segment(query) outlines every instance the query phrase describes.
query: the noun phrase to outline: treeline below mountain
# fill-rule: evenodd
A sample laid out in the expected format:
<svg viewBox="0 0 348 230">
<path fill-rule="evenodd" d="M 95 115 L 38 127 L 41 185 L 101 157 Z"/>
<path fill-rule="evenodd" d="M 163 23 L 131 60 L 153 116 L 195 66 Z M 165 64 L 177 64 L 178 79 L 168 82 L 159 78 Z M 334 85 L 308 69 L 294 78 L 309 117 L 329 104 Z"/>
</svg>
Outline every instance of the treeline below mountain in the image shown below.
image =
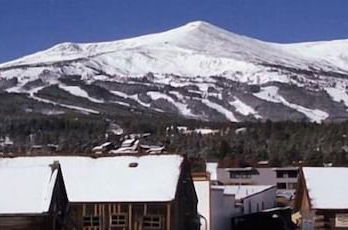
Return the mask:
<svg viewBox="0 0 348 230">
<path fill-rule="evenodd" d="M 29 113 L 24 115 L 0 116 L 0 152 L 16 155 L 29 155 L 34 145 L 53 145 L 57 147 L 51 154 L 83 154 L 87 155 L 92 154 L 91 150 L 94 146 L 110 141 L 117 143 L 124 135 L 132 133 L 151 133 L 152 135 L 145 140 L 149 144 L 166 145 L 170 153 L 188 154 L 189 156 L 212 160 L 235 160 L 252 164 L 259 161 L 269 161 L 272 166 L 283 166 L 301 163 L 305 165 L 321 166 L 325 163 L 331 163 L 336 166 L 348 166 L 348 122 L 319 124 L 302 122 L 273 122 L 269 121 L 256 123 L 213 123 L 181 119 L 170 117 L 161 117 L 145 116 L 141 118 L 135 116 L 109 117 L 75 114 L 67 114 L 51 116 L 45 116 Z M 201 127 L 208 127 L 219 132 L 214 134 L 204 135 L 198 132 L 182 132 L 176 127 L 185 125 L 189 130 Z M 123 135 L 114 135 L 115 124 L 123 130 Z M 6 145 L 6 137 L 14 143 L 10 146 Z"/>
<path fill-rule="evenodd" d="M 223 160 L 226 162 L 236 161 L 243 162 L 247 165 L 254 164 L 259 161 L 269 161 L 270 165 L 275 166 L 301 165 L 314 166 L 323 166 L 324 163 L 331 163 L 335 166 L 348 166 L 348 122 L 320 124 L 301 122 L 274 122 L 269 121 L 262 123 L 240 123 L 230 125 L 222 130 L 222 133 L 208 136 L 204 136 L 200 134 L 180 135 L 171 136 L 172 143 L 171 144 L 177 152 L 186 152 L 190 155 L 194 155 L 211 160 Z"/>
</svg>

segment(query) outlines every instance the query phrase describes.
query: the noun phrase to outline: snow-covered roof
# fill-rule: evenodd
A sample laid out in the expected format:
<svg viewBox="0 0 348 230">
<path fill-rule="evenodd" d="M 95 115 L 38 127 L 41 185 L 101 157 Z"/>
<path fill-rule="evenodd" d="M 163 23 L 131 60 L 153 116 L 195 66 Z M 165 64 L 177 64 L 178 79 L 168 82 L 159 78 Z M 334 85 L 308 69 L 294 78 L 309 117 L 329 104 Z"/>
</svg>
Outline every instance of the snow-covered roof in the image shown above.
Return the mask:
<svg viewBox="0 0 348 230">
<path fill-rule="evenodd" d="M 95 146 L 92 150 L 93 152 L 97 151 L 101 151 L 105 148 L 112 144 L 111 142 L 106 142 L 98 146 Z"/>
<path fill-rule="evenodd" d="M 181 170 L 181 165 L 183 161 L 183 157 L 176 155 L 148 155 L 139 157 L 131 156 L 123 156 L 99 158 L 95 159 L 87 157 L 25 157 L 9 159 L 0 159 L 0 168 L 7 165 L 21 167 L 26 167 L 32 165 L 43 164 L 56 160 L 60 163 L 67 192 L 68 198 L 70 202 L 141 202 L 145 201 L 160 202 L 173 200 L 175 197 L 177 185 Z"/>
<path fill-rule="evenodd" d="M 217 179 L 217 173 L 218 163 L 216 162 L 207 162 L 206 165 L 206 171 L 210 173 L 210 179 L 214 181 L 218 180 Z"/>
<path fill-rule="evenodd" d="M 255 195 L 255 194 L 263 192 L 275 186 L 272 185 L 226 185 L 222 186 L 212 186 L 216 188 L 220 188 L 224 189 L 224 194 L 227 195 L 235 195 L 235 198 L 238 200 L 244 199 L 244 198 Z"/>
<path fill-rule="evenodd" d="M 347 197 L 348 191 L 348 183 L 346 182 L 348 177 L 348 168 L 340 167 L 304 167 L 302 168 L 312 208 L 315 209 L 348 209 L 348 201 Z"/>
<path fill-rule="evenodd" d="M 139 140 L 137 139 L 127 139 L 123 141 L 121 145 L 121 147 L 137 147 L 139 143 Z"/>
<path fill-rule="evenodd" d="M 47 212 L 50 206 L 54 187 L 58 173 L 58 169 L 52 170 L 47 163 L 52 163 L 52 160 L 45 161 L 46 164 L 28 166 L 24 167 L 14 164 L 3 164 L 3 160 L 1 160 L 0 167 L 0 182 L 1 186 L 0 193 L 0 214 L 38 214 Z"/>
</svg>

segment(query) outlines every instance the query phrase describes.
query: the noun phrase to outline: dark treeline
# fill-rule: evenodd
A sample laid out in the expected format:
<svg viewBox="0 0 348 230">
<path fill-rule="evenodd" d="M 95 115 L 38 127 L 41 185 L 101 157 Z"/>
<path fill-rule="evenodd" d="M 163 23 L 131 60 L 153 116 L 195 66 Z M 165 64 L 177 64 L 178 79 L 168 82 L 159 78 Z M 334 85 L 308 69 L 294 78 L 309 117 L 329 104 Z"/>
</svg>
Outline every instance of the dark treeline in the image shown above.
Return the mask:
<svg viewBox="0 0 348 230">
<path fill-rule="evenodd" d="M 271 165 L 276 166 L 283 166 L 301 163 L 305 165 L 316 166 L 321 166 L 325 163 L 332 163 L 336 166 L 348 166 L 348 122 L 323 124 L 290 122 L 274 122 L 268 121 L 261 123 L 255 123 L 233 124 L 223 129 L 223 134 L 209 135 L 205 136 L 198 134 L 182 135 L 178 134 L 170 137 L 172 147 L 178 152 L 185 152 L 191 155 L 200 156 L 211 160 L 234 159 L 247 162 L 255 162 L 263 160 L 269 160 Z M 240 129 L 241 127 L 246 129 Z"/>
<path fill-rule="evenodd" d="M 211 123 L 178 119 L 166 117 L 145 117 L 140 118 L 135 116 L 115 117 L 104 118 L 100 116 L 70 114 L 55 116 L 42 116 L 29 113 L 21 116 L 4 116 L 0 118 L 0 137 L 2 141 L 8 136 L 15 144 L 9 149 L 2 147 L 1 152 L 10 151 L 14 153 L 25 154 L 35 145 L 42 145 L 53 144 L 58 146 L 57 152 L 67 154 L 81 153 L 90 154 L 93 147 L 109 140 L 113 141 L 108 134 L 111 124 L 117 124 L 124 129 L 124 134 L 131 133 L 152 133 L 151 137 L 147 141 L 154 144 L 165 144 L 170 152 L 177 153 L 187 153 L 188 155 L 212 160 L 233 159 L 249 162 L 255 162 L 268 159 L 273 166 L 283 166 L 301 162 L 307 165 L 320 166 L 324 163 L 332 163 L 336 166 L 348 166 L 348 122 L 319 124 L 304 122 L 273 122 L 269 121 L 254 123 Z M 180 125 L 191 128 L 204 127 L 221 130 L 216 135 L 203 135 L 198 133 L 186 134 L 180 133 L 175 127 Z M 174 126 L 170 131 L 166 128 Z"/>
</svg>

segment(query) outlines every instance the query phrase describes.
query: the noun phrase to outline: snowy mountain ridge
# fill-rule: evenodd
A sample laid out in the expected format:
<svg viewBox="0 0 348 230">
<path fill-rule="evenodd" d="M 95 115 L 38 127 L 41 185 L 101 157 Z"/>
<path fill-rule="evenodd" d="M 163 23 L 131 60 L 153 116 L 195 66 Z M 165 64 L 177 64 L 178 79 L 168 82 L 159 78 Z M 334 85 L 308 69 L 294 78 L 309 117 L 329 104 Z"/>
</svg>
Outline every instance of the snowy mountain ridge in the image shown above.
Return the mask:
<svg viewBox="0 0 348 230">
<path fill-rule="evenodd" d="M 237 121 L 265 119 L 278 120 L 307 120 L 317 122 L 328 120 L 339 120 L 347 118 L 348 100 L 348 40 L 286 44 L 270 43 L 232 33 L 205 22 L 198 21 L 164 32 L 116 41 L 96 43 L 62 43 L 48 49 L 0 65 L 0 91 L 25 94 L 31 99 L 56 106 L 82 108 L 83 112 L 98 111 L 93 104 L 108 104 L 126 109 L 137 108 L 175 114 L 196 119 Z M 91 104 L 82 106 L 78 103 L 73 105 L 66 99 L 58 99 L 51 95 L 52 89 L 78 98 L 88 100 Z"/>
</svg>

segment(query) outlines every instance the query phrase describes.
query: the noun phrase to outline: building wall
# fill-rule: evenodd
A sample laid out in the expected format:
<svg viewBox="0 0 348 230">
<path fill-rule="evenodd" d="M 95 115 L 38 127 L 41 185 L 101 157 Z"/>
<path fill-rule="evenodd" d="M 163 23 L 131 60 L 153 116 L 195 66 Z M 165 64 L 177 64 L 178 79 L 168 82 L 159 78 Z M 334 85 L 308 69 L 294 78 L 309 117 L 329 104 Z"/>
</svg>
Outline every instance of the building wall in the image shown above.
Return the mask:
<svg viewBox="0 0 348 230">
<path fill-rule="evenodd" d="M 286 187 L 283 189 L 277 187 L 277 191 L 279 195 L 284 195 L 288 198 L 293 198 L 294 194 L 296 190 L 297 178 L 291 178 L 289 177 L 285 178 L 281 178 L 277 177 L 276 168 L 259 168 L 255 169 L 260 173 L 256 175 L 252 175 L 248 178 L 230 178 L 230 174 L 226 169 L 222 168 L 217 168 L 217 179 L 224 184 L 228 185 L 230 184 L 239 185 L 278 185 L 281 183 L 285 183 Z"/>
<path fill-rule="evenodd" d="M 211 208 L 210 204 L 211 204 L 210 181 L 206 180 L 202 180 L 204 181 L 194 181 L 195 188 L 198 199 L 198 203 L 197 207 L 199 216 L 200 215 L 204 217 L 202 218 L 201 219 L 201 225 L 200 229 L 203 230 L 210 230 L 211 218 Z"/>
<path fill-rule="evenodd" d="M 348 228 L 348 211 L 347 209 L 345 210 L 316 210 L 314 211 L 315 215 L 314 220 L 314 227 L 322 227 L 322 226 L 327 229 L 332 229 L 347 230 Z"/>
<path fill-rule="evenodd" d="M 211 192 L 211 230 L 216 230 L 231 229 L 231 217 L 235 216 L 238 212 L 238 211 L 235 206 L 235 197 L 232 195 L 224 195 L 224 193 L 223 189 L 212 189 Z"/>
<path fill-rule="evenodd" d="M 0 229 L 3 230 L 43 230 L 52 229 L 52 219 L 48 216 L 0 216 Z"/>
<path fill-rule="evenodd" d="M 257 168 L 257 170 L 259 173 L 259 175 L 253 175 L 252 178 L 256 185 L 276 185 L 277 181 L 276 177 L 276 173 L 273 168 Z"/>
<path fill-rule="evenodd" d="M 256 194 L 245 198 L 242 201 L 243 206 L 243 210 L 242 214 L 244 215 L 258 212 L 267 209 L 274 208 L 276 205 L 276 187 L 272 187 L 272 188 Z"/>
<path fill-rule="evenodd" d="M 222 182 L 223 184 L 230 185 L 237 185 L 239 184 L 244 185 L 248 185 L 255 184 L 254 180 L 253 179 L 251 175 L 249 178 L 230 178 L 230 173 L 224 168 L 217 168 L 217 177 L 218 181 Z"/>
</svg>

